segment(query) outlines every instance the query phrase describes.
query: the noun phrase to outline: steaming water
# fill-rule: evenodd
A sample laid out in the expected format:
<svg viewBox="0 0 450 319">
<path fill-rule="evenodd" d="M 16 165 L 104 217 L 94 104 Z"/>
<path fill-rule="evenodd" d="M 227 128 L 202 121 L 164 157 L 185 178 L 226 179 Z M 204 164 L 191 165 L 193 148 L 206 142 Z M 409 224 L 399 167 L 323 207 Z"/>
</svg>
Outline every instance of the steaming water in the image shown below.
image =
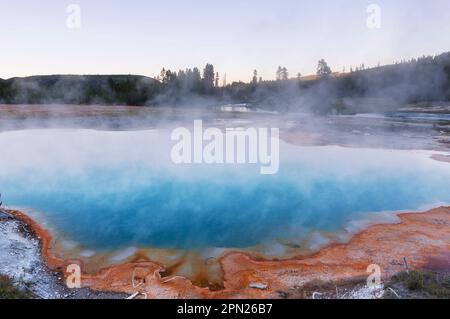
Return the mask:
<svg viewBox="0 0 450 319">
<path fill-rule="evenodd" d="M 169 131 L 104 132 L 85 130 L 29 130 L 0 133 L 2 152 L 0 159 L 0 190 L 7 205 L 30 208 L 37 217 L 57 233 L 89 249 L 109 251 L 127 247 L 146 247 L 186 249 L 220 247 L 247 247 L 276 242 L 298 243 L 315 232 L 339 232 L 351 223 L 371 218 L 376 212 L 418 209 L 450 201 L 450 164 L 431 160 L 428 153 L 417 151 L 397 151 L 332 147 L 300 147 L 281 143 L 281 160 L 279 173 L 275 175 L 259 175 L 259 165 L 228 166 L 224 165 L 173 165 L 170 159 Z"/>
<path fill-rule="evenodd" d="M 390 112 L 386 113 L 360 113 L 353 115 L 338 115 L 338 117 L 342 117 L 353 118 L 351 117 L 374 119 L 384 119 L 401 120 L 411 122 L 417 121 L 420 122 L 446 122 L 450 121 L 450 114 L 442 113 L 432 113 L 410 112 Z"/>
</svg>

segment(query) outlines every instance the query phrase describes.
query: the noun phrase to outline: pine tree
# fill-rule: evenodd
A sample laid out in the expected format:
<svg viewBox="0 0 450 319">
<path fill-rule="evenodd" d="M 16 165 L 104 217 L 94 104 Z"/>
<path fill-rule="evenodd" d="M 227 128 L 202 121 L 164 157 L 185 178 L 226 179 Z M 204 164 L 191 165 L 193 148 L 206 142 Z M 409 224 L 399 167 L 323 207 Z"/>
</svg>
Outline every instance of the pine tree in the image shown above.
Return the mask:
<svg viewBox="0 0 450 319">
<path fill-rule="evenodd" d="M 253 71 L 253 73 L 252 84 L 255 85 L 258 83 L 258 73 L 256 69 Z"/>
<path fill-rule="evenodd" d="M 319 60 L 317 70 L 317 76 L 320 78 L 328 77 L 332 72 L 330 67 L 329 67 L 327 63 L 324 59 L 320 59 L 322 60 Z"/>
<path fill-rule="evenodd" d="M 282 68 L 283 67 L 279 66 L 276 73 L 276 80 L 279 81 L 281 80 L 282 76 Z"/>
<path fill-rule="evenodd" d="M 215 77 L 214 66 L 211 64 L 206 64 L 206 65 L 203 71 L 203 86 L 206 92 L 211 92 L 211 91 L 214 86 Z"/>
<path fill-rule="evenodd" d="M 284 81 L 288 80 L 289 76 L 289 75 L 288 71 L 286 67 L 283 67 L 281 73 L 281 80 L 285 80 Z"/>
</svg>

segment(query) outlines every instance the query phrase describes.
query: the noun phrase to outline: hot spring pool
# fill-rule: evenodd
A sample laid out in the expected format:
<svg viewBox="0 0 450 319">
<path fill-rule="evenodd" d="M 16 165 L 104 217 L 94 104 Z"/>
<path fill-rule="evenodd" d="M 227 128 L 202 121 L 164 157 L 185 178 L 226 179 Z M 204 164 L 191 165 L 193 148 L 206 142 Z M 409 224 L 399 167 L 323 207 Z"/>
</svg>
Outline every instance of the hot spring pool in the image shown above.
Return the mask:
<svg viewBox="0 0 450 319">
<path fill-rule="evenodd" d="M 170 160 L 170 132 L 159 131 L 111 132 L 84 130 L 28 130 L 0 133 L 2 152 L 0 159 L 0 190 L 7 205 L 24 209 L 60 236 L 77 243 L 86 249 L 108 251 L 133 247 L 171 248 L 176 249 L 245 248 L 274 243 L 300 243 L 315 233 L 330 233 L 342 231 L 352 224 L 373 218 L 377 212 L 411 210 L 450 202 L 450 164 L 433 161 L 426 152 L 344 148 L 332 146 L 318 147 L 298 147 L 281 142 L 280 149 L 281 160 L 279 173 L 275 175 L 259 175 L 259 166 L 245 165 L 238 166 L 216 165 L 174 165 Z"/>
</svg>

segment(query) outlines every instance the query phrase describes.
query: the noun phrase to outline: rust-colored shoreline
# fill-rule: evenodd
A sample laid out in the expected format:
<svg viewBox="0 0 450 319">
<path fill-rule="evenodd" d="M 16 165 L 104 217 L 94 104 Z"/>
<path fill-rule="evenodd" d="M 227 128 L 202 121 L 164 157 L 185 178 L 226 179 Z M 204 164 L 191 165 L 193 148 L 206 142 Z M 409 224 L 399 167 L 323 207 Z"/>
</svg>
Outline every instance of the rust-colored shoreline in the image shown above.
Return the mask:
<svg viewBox="0 0 450 319">
<path fill-rule="evenodd" d="M 247 253 L 230 251 L 219 258 L 224 280 L 224 288 L 216 291 L 194 285 L 189 279 L 177 276 L 161 277 L 164 267 L 143 257 L 138 257 L 133 261 L 106 268 L 95 274 L 82 273 L 82 286 L 101 291 L 119 292 L 132 294 L 138 292 L 149 298 L 279 298 L 281 291 L 285 294 L 295 293 L 303 286 L 313 281 L 339 281 L 368 276 L 367 267 L 372 264 L 380 265 L 383 279 L 387 279 L 396 273 L 403 270 L 404 265 L 403 258 L 406 258 L 410 268 L 420 268 L 427 264 L 430 258 L 449 258 L 450 246 L 450 207 L 440 207 L 421 213 L 399 213 L 400 222 L 395 224 L 373 225 L 353 236 L 349 242 L 344 244 L 332 244 L 309 256 L 280 261 L 262 260 Z M 66 277 L 65 269 L 70 264 L 81 262 L 74 260 L 63 260 L 52 253 L 52 235 L 29 216 L 19 211 L 8 212 L 28 225 L 35 233 L 41 243 L 43 257 L 50 269 L 61 272 Z M 254 288 L 256 283 L 261 289 Z"/>
</svg>

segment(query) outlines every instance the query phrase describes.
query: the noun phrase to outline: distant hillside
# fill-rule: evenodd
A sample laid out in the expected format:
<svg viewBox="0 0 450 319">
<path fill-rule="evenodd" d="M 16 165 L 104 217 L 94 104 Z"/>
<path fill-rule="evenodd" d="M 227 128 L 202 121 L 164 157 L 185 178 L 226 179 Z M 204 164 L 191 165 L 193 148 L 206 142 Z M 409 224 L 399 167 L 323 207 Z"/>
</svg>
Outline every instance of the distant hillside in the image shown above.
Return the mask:
<svg viewBox="0 0 450 319">
<path fill-rule="evenodd" d="M 327 76 L 312 76 L 295 79 L 276 81 L 264 81 L 256 84 L 234 83 L 225 89 L 227 95 L 240 101 L 255 104 L 262 108 L 281 111 L 286 110 L 306 110 L 320 113 L 339 112 L 351 112 L 351 110 L 386 111 L 405 104 L 424 102 L 450 102 L 450 51 L 441 55 L 424 57 L 390 65 L 362 69 L 352 72 L 338 75 L 333 72 Z"/>
<path fill-rule="evenodd" d="M 0 80 L 0 103 L 11 104 L 88 104 L 111 105 L 135 105 L 208 106 L 220 103 L 248 103 L 260 108 L 282 111 L 287 110 L 305 110 L 319 113 L 352 112 L 356 110 L 379 111 L 387 111 L 404 104 L 423 102 L 433 102 L 450 101 L 450 51 L 437 56 L 424 57 L 390 65 L 371 68 L 360 67 L 357 71 L 341 74 L 333 72 L 322 59 L 318 64 L 324 66 L 325 73 L 298 79 L 288 79 L 286 69 L 284 79 L 273 81 L 256 80 L 256 75 L 251 83 L 237 82 L 224 86 L 219 86 L 218 76 L 212 65 L 207 64 L 202 74 L 198 68 L 175 71 L 163 69 L 157 80 L 143 76 L 129 75 L 65 75 L 37 76 Z"/>
<path fill-rule="evenodd" d="M 144 105 L 156 95 L 160 89 L 160 83 L 152 78 L 134 75 L 50 75 L 48 76 L 35 76 L 20 78 L 13 78 L 6 80 L 0 80 L 0 103 L 11 104 L 38 104 L 51 103 L 74 104 L 106 104 L 113 105 L 117 104 L 128 105 Z"/>
</svg>

